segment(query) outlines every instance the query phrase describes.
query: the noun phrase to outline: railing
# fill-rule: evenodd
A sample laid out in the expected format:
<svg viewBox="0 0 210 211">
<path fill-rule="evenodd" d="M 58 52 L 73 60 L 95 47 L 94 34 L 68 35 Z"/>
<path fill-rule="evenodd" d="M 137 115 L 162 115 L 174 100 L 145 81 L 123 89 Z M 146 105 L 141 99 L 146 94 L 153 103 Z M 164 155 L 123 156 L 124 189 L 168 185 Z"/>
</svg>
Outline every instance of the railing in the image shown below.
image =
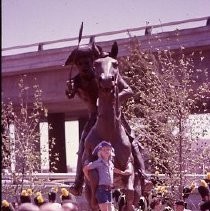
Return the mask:
<svg viewBox="0 0 210 211">
<path fill-rule="evenodd" d="M 39 185 L 40 183 L 40 182 L 46 186 L 55 186 L 53 185 L 62 186 L 70 186 L 65 184 L 66 183 L 70 184 L 74 182 L 75 176 L 77 174 L 73 173 L 34 173 L 30 175 L 28 174 L 24 175 L 24 183 L 25 185 L 29 185 L 31 180 L 30 178 L 33 178 L 33 181 L 34 185 Z M 22 180 L 22 174 L 17 174 L 17 172 L 14 176 L 10 173 L 6 173 L 8 174 L 2 174 L 2 185 L 7 184 L 7 185 L 14 184 L 14 182 L 12 178 L 21 178 Z"/>
<path fill-rule="evenodd" d="M 24 176 L 25 180 L 27 180 L 31 177 L 33 177 L 35 181 L 44 180 L 42 181 L 46 184 L 63 183 L 73 183 L 75 179 L 76 173 L 34 173 L 31 175 L 26 175 Z M 188 180 L 199 180 L 204 178 L 206 176 L 203 174 L 184 174 L 186 175 L 182 176 Z M 8 181 L 8 182 L 12 180 L 12 174 L 10 173 L 6 173 L 8 174 L 2 174 L 2 181 Z M 160 174 L 157 176 L 161 179 L 165 178 L 165 176 L 164 174 Z M 147 174 L 147 176 L 151 177 L 154 174 Z M 21 177 L 21 174 L 16 174 L 17 177 Z"/>
<path fill-rule="evenodd" d="M 208 16 L 206 17 L 204 17 L 191 19 L 179 21 L 170 22 L 166 23 L 162 23 L 154 25 L 149 25 L 135 28 L 131 28 L 127 29 L 114 31 L 110 32 L 98 33 L 99 34 L 87 35 L 81 37 L 84 39 L 88 39 L 93 36 L 94 37 L 101 37 L 114 35 L 124 33 L 129 34 L 130 37 L 130 32 L 140 31 L 142 30 L 146 30 L 147 27 L 153 28 L 160 28 L 164 27 L 177 25 L 189 23 L 202 21 L 206 20 L 209 22 L 210 17 Z M 78 39 L 78 37 L 74 37 L 72 38 L 62 39 L 51 41 L 41 42 L 32 44 L 15 46 L 11 47 L 3 48 L 2 51 L 5 51 L 14 50 L 32 47 L 38 47 L 38 50 L 43 50 L 43 47 L 47 45 L 53 44 L 64 43 L 62 42 L 77 41 Z"/>
</svg>

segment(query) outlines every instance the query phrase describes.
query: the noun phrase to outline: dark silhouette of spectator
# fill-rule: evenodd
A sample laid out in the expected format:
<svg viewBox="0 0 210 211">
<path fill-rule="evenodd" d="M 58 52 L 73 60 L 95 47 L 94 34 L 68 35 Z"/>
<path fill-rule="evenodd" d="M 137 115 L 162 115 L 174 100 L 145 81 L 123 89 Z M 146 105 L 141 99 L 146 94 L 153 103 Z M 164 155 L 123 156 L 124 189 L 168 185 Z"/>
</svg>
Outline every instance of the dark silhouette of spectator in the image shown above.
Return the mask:
<svg viewBox="0 0 210 211">
<path fill-rule="evenodd" d="M 192 210 L 186 209 L 185 210 L 186 204 L 184 201 L 185 200 L 179 200 L 175 202 L 175 211 L 186 211 L 184 210 L 189 211 L 190 211 Z"/>
<path fill-rule="evenodd" d="M 208 184 L 203 180 L 201 180 L 201 183 L 199 187 L 198 186 L 198 191 L 200 194 L 203 202 L 204 201 L 208 201 L 209 199 L 209 191 Z"/>
<path fill-rule="evenodd" d="M 31 197 L 29 193 L 28 194 L 27 190 L 22 190 L 20 197 L 20 200 L 21 204 L 24 203 L 31 203 Z"/>
<path fill-rule="evenodd" d="M 56 201 L 57 195 L 57 191 L 56 190 L 52 188 L 49 192 L 48 195 L 48 200 L 49 202 L 54 204 L 54 206 L 61 207 L 61 204 L 57 202 Z"/>
<path fill-rule="evenodd" d="M 207 201 L 200 205 L 200 209 L 201 211 L 205 211 L 210 210 L 210 200 L 208 201 Z"/>
<path fill-rule="evenodd" d="M 11 203 L 10 204 L 7 200 L 3 200 L 2 203 L 1 207 L 1 211 L 15 211 L 15 210 Z"/>
<path fill-rule="evenodd" d="M 204 178 L 205 182 L 209 185 L 208 186 L 210 190 L 210 172 L 207 172 L 206 177 Z M 209 24 L 210 24 L 210 23 L 209 22 Z"/>
<path fill-rule="evenodd" d="M 162 208 L 162 201 L 160 197 L 155 197 L 151 200 L 150 205 L 150 207 L 152 211 L 160 211 Z"/>
<path fill-rule="evenodd" d="M 49 192 L 48 194 L 48 198 L 49 202 L 55 203 L 57 199 L 57 192 L 58 190 L 54 188 L 52 188 Z"/>
<path fill-rule="evenodd" d="M 70 200 L 72 198 L 69 192 L 66 188 L 61 188 L 61 195 L 60 197 L 61 199 L 62 204 L 64 200 Z"/>
<path fill-rule="evenodd" d="M 201 197 L 201 202 L 199 204 L 200 210 L 203 211 L 210 210 L 210 198 L 209 187 L 205 180 L 201 180 L 201 183 L 199 187 L 198 188 L 198 192 L 200 193 Z"/>
<path fill-rule="evenodd" d="M 189 198 L 190 194 L 192 193 L 195 188 L 195 186 L 194 182 L 190 185 L 192 186 L 187 187 L 187 186 L 183 188 L 182 196 L 185 203 L 185 208 L 191 209 L 190 208 L 190 204 L 192 204 L 192 202 Z"/>
<path fill-rule="evenodd" d="M 40 207 L 41 206 L 45 203 L 46 203 L 46 202 L 43 197 L 41 193 L 42 192 L 37 192 L 36 195 L 35 199 L 34 197 L 34 202 L 36 205 Z"/>
</svg>

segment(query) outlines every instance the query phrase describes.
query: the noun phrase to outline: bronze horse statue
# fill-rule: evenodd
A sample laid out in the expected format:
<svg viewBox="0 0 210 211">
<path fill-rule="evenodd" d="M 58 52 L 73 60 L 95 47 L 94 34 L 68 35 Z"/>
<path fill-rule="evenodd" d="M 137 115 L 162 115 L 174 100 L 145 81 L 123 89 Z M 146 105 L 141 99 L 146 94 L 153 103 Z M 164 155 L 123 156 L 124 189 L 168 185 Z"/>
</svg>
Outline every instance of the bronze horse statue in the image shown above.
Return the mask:
<svg viewBox="0 0 210 211">
<path fill-rule="evenodd" d="M 101 140 L 105 140 L 111 143 L 115 151 L 114 164 L 115 167 L 123 171 L 130 165 L 132 169 L 132 174 L 128 176 L 116 174 L 114 176 L 114 187 L 117 189 L 121 189 L 125 193 L 126 199 L 126 204 L 123 210 L 130 211 L 134 211 L 135 199 L 135 195 L 134 190 L 136 185 L 134 183 L 135 177 L 131 144 L 124 128 L 121 123 L 121 112 L 119 96 L 119 88 L 122 82 L 122 80 L 118 67 L 118 62 L 115 58 L 117 57 L 118 49 L 116 41 L 112 46 L 112 50 L 109 54 L 102 58 L 97 59 L 94 63 L 95 73 L 95 79 L 98 85 L 98 113 L 97 120 L 95 124 L 91 130 L 86 138 L 85 143 L 85 150 L 83 156 L 83 162 L 90 162 L 96 159 L 92 153 L 92 152 L 95 147 Z M 95 197 L 95 193 L 98 182 L 98 175 L 96 170 L 91 170 L 89 176 L 90 174 L 90 181 L 85 180 L 86 188 L 86 197 L 90 205 L 91 209 L 95 211 L 99 210 L 96 198 Z M 139 195 L 136 197 L 139 198 Z"/>
</svg>

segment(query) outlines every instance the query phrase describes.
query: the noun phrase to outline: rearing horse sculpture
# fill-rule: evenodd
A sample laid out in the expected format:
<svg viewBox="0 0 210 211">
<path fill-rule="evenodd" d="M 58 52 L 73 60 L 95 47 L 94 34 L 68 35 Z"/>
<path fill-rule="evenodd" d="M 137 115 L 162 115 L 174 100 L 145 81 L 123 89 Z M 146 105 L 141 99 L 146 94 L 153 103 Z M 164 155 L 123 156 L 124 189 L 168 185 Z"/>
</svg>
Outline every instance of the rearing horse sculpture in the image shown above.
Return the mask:
<svg viewBox="0 0 210 211">
<path fill-rule="evenodd" d="M 114 163 L 115 167 L 122 170 L 126 169 L 128 165 L 132 165 L 133 171 L 132 175 L 128 176 L 114 175 L 114 184 L 115 188 L 123 189 L 126 196 L 126 206 L 124 210 L 129 211 L 134 211 L 134 176 L 133 157 L 131 149 L 131 144 L 127 135 L 121 123 L 121 113 L 119 95 L 119 90 L 122 85 L 123 81 L 119 72 L 118 66 L 118 62 L 115 58 L 118 51 L 116 48 L 118 48 L 116 43 L 114 43 L 111 51 L 110 55 L 103 58 L 99 58 L 94 62 L 95 70 L 95 78 L 97 82 L 99 94 L 98 99 L 98 115 L 97 120 L 95 124 L 91 130 L 86 138 L 85 143 L 85 151 L 83 157 L 83 162 L 88 161 L 92 161 L 96 159 L 92 153 L 92 152 L 95 147 L 101 140 L 105 140 L 111 143 L 115 151 Z M 86 180 L 86 197 L 93 211 L 98 210 L 97 200 L 95 198 L 95 193 L 98 182 L 98 176 L 96 170 L 90 170 L 90 182 Z"/>
</svg>

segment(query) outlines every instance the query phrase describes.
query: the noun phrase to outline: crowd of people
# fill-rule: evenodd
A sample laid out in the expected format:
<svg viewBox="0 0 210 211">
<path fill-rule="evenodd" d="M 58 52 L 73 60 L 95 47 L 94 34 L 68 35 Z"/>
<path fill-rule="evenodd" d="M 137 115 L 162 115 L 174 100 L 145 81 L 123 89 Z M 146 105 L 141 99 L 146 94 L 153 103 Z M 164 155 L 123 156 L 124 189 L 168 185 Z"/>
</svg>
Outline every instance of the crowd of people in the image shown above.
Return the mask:
<svg viewBox="0 0 210 211">
<path fill-rule="evenodd" d="M 200 180 L 200 184 L 198 184 L 197 189 L 200 196 L 200 202 L 197 204 L 191 201 L 190 196 L 195 190 L 196 186 L 194 182 L 189 186 L 183 187 L 182 197 L 177 200 L 170 196 L 169 192 L 166 187 L 159 178 L 158 175 L 151 177 L 154 187 L 148 192 L 146 197 L 140 197 L 137 210 L 140 211 L 210 211 L 210 172 L 208 172 L 204 178 Z M 108 142 L 103 141 L 93 150 L 98 156 L 98 160 L 88 164 L 84 168 L 84 173 L 88 176 L 88 171 L 95 168 L 100 170 L 99 179 L 99 185 L 96 194 L 96 197 L 99 202 L 100 211 L 117 210 L 121 211 L 126 203 L 125 195 L 120 189 L 108 189 L 107 187 L 113 185 L 113 178 L 109 176 L 109 172 L 122 174 L 126 175 L 130 175 L 130 170 L 120 171 L 119 169 L 115 169 L 112 163 L 111 158 L 114 153 L 113 149 Z M 79 205 L 72 199 L 73 195 L 65 188 L 60 188 L 60 196 L 58 200 L 58 188 L 53 188 L 49 191 L 47 199 L 44 198 L 40 190 L 40 192 L 33 193 L 32 189 L 22 190 L 19 199 L 18 205 L 15 204 L 6 200 L 2 200 L 1 210 L 4 211 L 71 211 L 79 211 Z M 100 185 L 105 183 L 107 185 Z"/>
<path fill-rule="evenodd" d="M 173 194 L 168 192 L 167 187 L 162 184 L 160 180 L 159 181 L 157 176 L 156 180 L 153 180 L 154 184 L 154 187 L 151 192 L 148 198 L 148 208 L 142 210 L 157 211 L 209 211 L 210 209 L 210 172 L 208 172 L 205 177 L 206 178 L 201 179 L 199 184 L 196 185 L 193 181 L 191 185 L 190 185 L 183 188 L 181 197 L 177 198 L 173 196 Z M 195 192 L 196 187 L 200 196 L 200 200 L 195 198 L 191 197 Z M 142 203 L 141 207 L 144 208 L 145 204 L 146 203 Z M 199 200 L 198 202 L 196 201 Z"/>
<path fill-rule="evenodd" d="M 42 196 L 44 195 L 40 192 L 33 193 L 32 189 L 28 188 L 30 189 L 22 190 L 18 203 L 8 202 L 7 200 L 3 200 L 2 203 L 1 207 L 1 211 L 79 211 L 79 207 L 77 203 L 76 202 L 72 200 L 72 196 L 66 188 L 61 188 L 61 192 L 60 199 L 59 201 L 57 197 L 58 195 L 57 189 L 53 188 L 49 191 L 47 199 Z"/>
</svg>

